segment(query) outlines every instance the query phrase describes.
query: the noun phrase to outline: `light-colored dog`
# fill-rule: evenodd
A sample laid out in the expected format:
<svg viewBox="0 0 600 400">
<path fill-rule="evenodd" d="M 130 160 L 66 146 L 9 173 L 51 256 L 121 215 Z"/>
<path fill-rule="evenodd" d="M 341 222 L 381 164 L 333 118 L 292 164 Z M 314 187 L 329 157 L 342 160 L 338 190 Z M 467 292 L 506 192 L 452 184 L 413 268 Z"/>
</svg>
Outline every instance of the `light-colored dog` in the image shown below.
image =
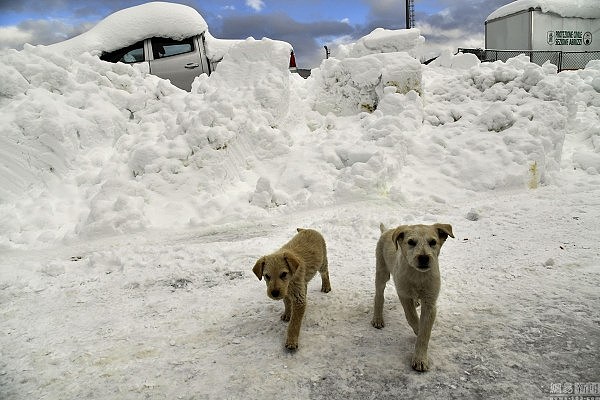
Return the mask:
<svg viewBox="0 0 600 400">
<path fill-rule="evenodd" d="M 432 328 L 436 315 L 436 304 L 441 284 L 438 258 L 441 247 L 449 236 L 454 238 L 451 225 L 445 224 L 423 225 L 404 225 L 387 231 L 382 223 L 380 229 L 382 234 L 377 244 L 376 251 L 376 268 L 374 310 L 372 325 L 379 329 L 384 327 L 383 311 L 384 291 L 391 274 L 407 320 L 417 337 L 414 353 L 412 359 L 412 368 L 418 371 L 425 371 L 429 369 L 427 350 Z M 421 313 L 419 318 L 416 308 L 420 302 L 421 308 Z"/>
<path fill-rule="evenodd" d="M 274 253 L 261 257 L 253 267 L 253 271 L 260 281 L 264 276 L 267 287 L 267 296 L 274 300 L 283 300 L 285 308 L 280 318 L 284 321 L 289 321 L 285 346 L 288 350 L 294 350 L 298 348 L 298 337 L 306 306 L 307 284 L 319 271 L 322 283 L 321 291 L 326 293 L 331 290 L 329 277 L 326 244 L 321 234 L 315 230 L 298 228 L 298 233 L 287 243 Z"/>
</svg>

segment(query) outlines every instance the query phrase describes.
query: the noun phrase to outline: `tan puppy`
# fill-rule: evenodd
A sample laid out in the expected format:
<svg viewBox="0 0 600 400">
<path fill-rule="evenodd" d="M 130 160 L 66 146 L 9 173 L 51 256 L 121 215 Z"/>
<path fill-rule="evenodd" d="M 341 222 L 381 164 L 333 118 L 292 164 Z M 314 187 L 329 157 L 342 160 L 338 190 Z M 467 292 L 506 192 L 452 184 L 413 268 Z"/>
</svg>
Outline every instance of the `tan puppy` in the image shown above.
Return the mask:
<svg viewBox="0 0 600 400">
<path fill-rule="evenodd" d="M 427 351 L 432 328 L 436 315 L 436 302 L 441 285 L 438 258 L 441 247 L 449 236 L 454 238 L 451 225 L 445 224 L 423 225 L 404 225 L 387 231 L 381 223 L 380 228 L 382 234 L 376 246 L 376 268 L 374 310 L 372 325 L 379 329 L 384 327 L 383 311 L 384 291 L 391 274 L 407 320 L 417 337 L 414 354 L 412 358 L 412 368 L 418 371 L 425 371 L 429 369 Z M 417 314 L 416 307 L 420 303 L 421 307 L 421 316 Z"/>
<path fill-rule="evenodd" d="M 301 325 L 306 306 L 307 283 L 315 276 L 316 272 L 320 273 L 322 283 L 321 291 L 326 293 L 331 290 L 329 277 L 326 244 L 321 234 L 315 230 L 298 228 L 298 233 L 287 243 L 274 253 L 261 257 L 253 267 L 253 271 L 260 281 L 264 276 L 267 287 L 267 295 L 274 300 L 279 300 L 283 299 L 285 307 L 284 313 L 280 316 L 283 321 L 290 321 L 288 328 L 285 347 L 290 350 L 298 349 L 298 338 Z"/>
</svg>

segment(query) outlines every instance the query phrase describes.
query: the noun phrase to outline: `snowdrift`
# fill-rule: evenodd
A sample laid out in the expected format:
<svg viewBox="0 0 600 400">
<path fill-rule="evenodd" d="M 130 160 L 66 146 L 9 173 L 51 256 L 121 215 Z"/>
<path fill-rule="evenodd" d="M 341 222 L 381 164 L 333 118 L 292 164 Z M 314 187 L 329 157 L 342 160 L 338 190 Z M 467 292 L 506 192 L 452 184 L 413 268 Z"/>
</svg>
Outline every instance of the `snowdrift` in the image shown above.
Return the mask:
<svg viewBox="0 0 600 400">
<path fill-rule="evenodd" d="M 599 119 L 600 62 L 591 62 L 585 70 L 558 74 L 552 65 L 537 66 L 521 56 L 504 63 L 467 65 L 459 60 L 423 67 L 406 52 L 380 52 L 324 61 L 307 81 L 289 73 L 286 65 L 263 61 L 286 57 L 285 50 L 274 41 L 249 39 L 232 47 L 214 75 L 197 77 L 191 93 L 182 92 L 167 82 L 127 65 L 106 63 L 88 54 L 72 58 L 57 55 L 41 47 L 28 47 L 21 51 L 5 51 L 0 54 L 0 247 L 37 247 L 67 239 L 166 227 L 204 226 L 242 219 L 256 219 L 356 198 L 389 198 L 402 202 L 432 203 L 448 201 L 458 192 L 532 188 L 550 183 L 565 161 L 564 142 L 567 124 L 579 114 L 578 133 L 582 146 L 568 154 L 569 167 L 583 168 L 594 174 L 600 172 L 598 126 L 586 121 Z M 364 41 L 363 48 L 375 41 Z"/>
</svg>

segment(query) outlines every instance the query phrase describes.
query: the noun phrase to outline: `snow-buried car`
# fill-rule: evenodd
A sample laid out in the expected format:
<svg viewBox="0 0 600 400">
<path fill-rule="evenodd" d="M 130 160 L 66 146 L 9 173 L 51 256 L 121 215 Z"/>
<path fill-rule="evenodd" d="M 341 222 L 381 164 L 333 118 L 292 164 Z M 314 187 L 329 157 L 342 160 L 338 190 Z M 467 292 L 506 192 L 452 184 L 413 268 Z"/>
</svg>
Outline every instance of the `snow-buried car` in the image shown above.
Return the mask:
<svg viewBox="0 0 600 400">
<path fill-rule="evenodd" d="M 195 77 L 203 73 L 210 74 L 230 48 L 242 40 L 227 40 L 214 38 L 208 31 L 208 25 L 200 14 L 191 7 L 179 4 L 160 2 L 152 2 L 118 11 L 108 16 L 88 31 L 70 39 L 48 46 L 54 50 L 73 55 L 88 52 L 99 56 L 105 61 L 137 64 L 153 75 L 170 80 L 172 84 L 188 91 Z M 296 72 L 295 59 L 291 45 L 286 43 L 290 50 L 290 70 Z"/>
</svg>

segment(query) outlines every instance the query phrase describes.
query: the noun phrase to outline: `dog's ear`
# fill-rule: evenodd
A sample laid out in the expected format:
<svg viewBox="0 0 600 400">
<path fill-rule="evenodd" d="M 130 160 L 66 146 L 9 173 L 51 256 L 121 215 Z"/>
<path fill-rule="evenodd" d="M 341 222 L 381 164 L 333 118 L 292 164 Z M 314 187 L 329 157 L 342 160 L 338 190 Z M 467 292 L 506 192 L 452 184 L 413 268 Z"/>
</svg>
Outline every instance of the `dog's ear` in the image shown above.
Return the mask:
<svg viewBox="0 0 600 400">
<path fill-rule="evenodd" d="M 265 257 L 263 256 L 258 260 L 253 268 L 253 271 L 259 280 L 262 280 L 264 265 L 265 267 Z"/>
<path fill-rule="evenodd" d="M 286 251 L 283 256 L 292 274 L 294 274 L 299 266 L 300 262 L 292 253 Z"/>
<path fill-rule="evenodd" d="M 404 239 L 406 228 L 406 226 L 399 226 L 393 231 L 392 236 L 392 240 L 395 244 L 396 250 L 398 250 L 400 242 L 402 242 Z"/>
<path fill-rule="evenodd" d="M 437 229 L 439 238 L 443 241 L 444 241 L 449 237 L 447 236 L 454 238 L 454 236 L 452 230 L 452 226 L 448 224 L 434 224 L 434 228 Z"/>
</svg>

